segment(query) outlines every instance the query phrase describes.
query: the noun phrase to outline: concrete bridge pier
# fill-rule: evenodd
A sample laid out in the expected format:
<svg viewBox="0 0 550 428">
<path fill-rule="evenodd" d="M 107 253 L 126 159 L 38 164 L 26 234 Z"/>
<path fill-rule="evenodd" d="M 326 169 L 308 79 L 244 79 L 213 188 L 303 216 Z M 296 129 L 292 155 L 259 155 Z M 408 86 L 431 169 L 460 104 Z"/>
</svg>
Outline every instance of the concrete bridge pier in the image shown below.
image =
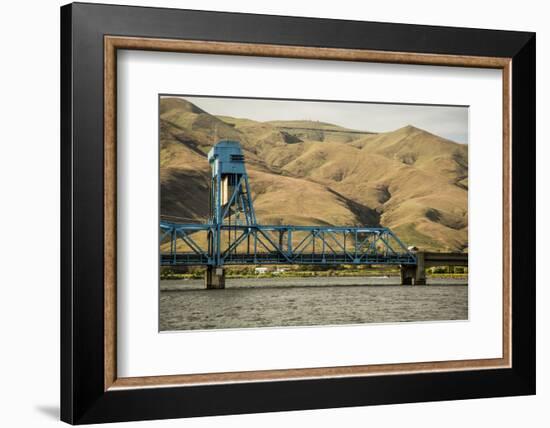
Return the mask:
<svg viewBox="0 0 550 428">
<path fill-rule="evenodd" d="M 205 281 L 206 289 L 225 289 L 225 273 L 223 267 L 211 266 L 207 266 L 205 274 Z"/>
<path fill-rule="evenodd" d="M 400 265 L 401 283 L 403 285 L 426 285 L 425 262 L 425 253 L 421 252 L 416 253 L 417 265 Z"/>
<path fill-rule="evenodd" d="M 401 285 L 412 285 L 414 276 L 415 276 L 416 270 L 416 266 L 406 265 L 401 265 L 400 267 L 400 271 Z"/>
</svg>

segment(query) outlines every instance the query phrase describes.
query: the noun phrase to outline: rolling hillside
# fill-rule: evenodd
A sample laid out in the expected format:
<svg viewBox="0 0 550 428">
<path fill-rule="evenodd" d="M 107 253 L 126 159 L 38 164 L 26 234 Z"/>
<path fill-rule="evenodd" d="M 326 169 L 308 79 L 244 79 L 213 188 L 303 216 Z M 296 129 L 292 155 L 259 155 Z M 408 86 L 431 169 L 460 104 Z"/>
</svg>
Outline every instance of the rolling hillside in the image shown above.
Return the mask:
<svg viewBox="0 0 550 428">
<path fill-rule="evenodd" d="M 333 124 L 303 120 L 263 122 L 223 116 L 217 117 L 180 98 L 162 98 L 160 108 L 161 214 L 163 218 L 185 222 L 203 222 L 207 218 L 210 175 L 206 154 L 219 139 L 228 138 L 240 141 L 245 155 L 256 212 L 259 222 L 266 224 L 362 225 L 380 225 L 391 227 L 406 244 L 430 250 L 468 251 L 468 147 L 448 140 L 411 126 L 384 133 L 371 133 L 345 129 Z"/>
</svg>

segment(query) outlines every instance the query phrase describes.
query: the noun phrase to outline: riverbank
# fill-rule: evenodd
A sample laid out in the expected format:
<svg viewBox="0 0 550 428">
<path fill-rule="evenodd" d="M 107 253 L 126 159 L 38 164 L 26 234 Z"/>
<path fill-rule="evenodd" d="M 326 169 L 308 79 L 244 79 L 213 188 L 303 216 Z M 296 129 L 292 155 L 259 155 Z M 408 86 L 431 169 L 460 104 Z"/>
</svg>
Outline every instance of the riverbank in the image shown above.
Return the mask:
<svg viewBox="0 0 550 428">
<path fill-rule="evenodd" d="M 238 278 L 232 277 L 226 278 L 226 289 L 237 288 L 294 287 L 363 286 L 400 286 L 400 276 L 358 276 L 336 277 L 267 277 L 259 275 L 257 277 L 249 278 Z M 160 291 L 174 291 L 197 290 L 205 289 L 204 279 L 190 278 L 184 278 L 182 279 L 160 280 Z M 427 280 L 427 286 L 439 285 L 440 286 L 467 285 L 467 278 L 435 278 L 429 277 Z"/>
<path fill-rule="evenodd" d="M 350 277 L 399 277 L 401 273 L 397 270 L 390 270 L 386 271 L 382 270 L 359 270 L 355 271 L 347 270 L 325 270 L 321 271 L 292 271 L 260 273 L 244 273 L 226 272 L 226 278 L 233 279 L 254 279 L 277 278 L 326 278 L 335 277 L 339 278 Z M 204 271 L 198 271 L 191 273 L 177 273 L 168 271 L 161 273 L 160 280 L 181 280 L 204 279 Z M 467 281 L 468 277 L 467 273 L 426 273 L 427 278 L 440 279 L 457 279 Z"/>
</svg>

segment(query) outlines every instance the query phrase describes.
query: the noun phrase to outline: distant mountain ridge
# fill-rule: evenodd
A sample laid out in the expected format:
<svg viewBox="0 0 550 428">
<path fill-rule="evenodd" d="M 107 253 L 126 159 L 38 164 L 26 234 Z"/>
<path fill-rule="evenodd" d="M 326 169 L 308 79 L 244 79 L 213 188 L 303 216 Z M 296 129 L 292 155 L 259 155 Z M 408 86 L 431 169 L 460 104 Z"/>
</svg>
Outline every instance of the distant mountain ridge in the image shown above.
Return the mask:
<svg viewBox="0 0 550 428">
<path fill-rule="evenodd" d="M 210 183 L 210 171 L 206 158 L 208 151 L 218 140 L 225 138 L 239 140 L 245 155 L 258 222 L 266 224 L 335 225 L 381 225 L 389 227 L 406 243 L 430 250 L 468 251 L 468 146 L 453 142 L 413 126 L 407 126 L 391 132 L 373 133 L 347 129 L 333 124 L 301 120 L 260 122 L 248 119 L 212 115 L 188 101 L 180 98 L 161 98 L 160 110 L 161 216 L 175 220 L 204 222 L 208 215 L 208 195 Z"/>
</svg>

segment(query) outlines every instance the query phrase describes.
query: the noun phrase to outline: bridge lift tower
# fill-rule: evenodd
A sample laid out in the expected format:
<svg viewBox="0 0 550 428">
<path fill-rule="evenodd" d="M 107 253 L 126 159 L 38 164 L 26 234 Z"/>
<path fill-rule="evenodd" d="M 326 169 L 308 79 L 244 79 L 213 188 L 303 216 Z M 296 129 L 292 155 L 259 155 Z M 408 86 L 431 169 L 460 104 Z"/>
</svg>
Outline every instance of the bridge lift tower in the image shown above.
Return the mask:
<svg viewBox="0 0 550 428">
<path fill-rule="evenodd" d="M 209 203 L 210 209 L 209 221 L 211 228 L 208 232 L 208 253 L 214 255 L 214 260 L 220 261 L 222 257 L 222 229 L 225 224 L 229 227 L 228 231 L 231 235 L 231 225 L 252 226 L 256 225 L 256 218 L 252 202 L 249 184 L 244 162 L 244 156 L 241 150 L 239 142 L 228 140 L 222 140 L 212 148 L 208 154 L 208 159 L 212 172 Z M 222 263 L 207 266 L 206 275 L 206 283 L 208 288 L 224 288 L 225 277 Z"/>
</svg>

